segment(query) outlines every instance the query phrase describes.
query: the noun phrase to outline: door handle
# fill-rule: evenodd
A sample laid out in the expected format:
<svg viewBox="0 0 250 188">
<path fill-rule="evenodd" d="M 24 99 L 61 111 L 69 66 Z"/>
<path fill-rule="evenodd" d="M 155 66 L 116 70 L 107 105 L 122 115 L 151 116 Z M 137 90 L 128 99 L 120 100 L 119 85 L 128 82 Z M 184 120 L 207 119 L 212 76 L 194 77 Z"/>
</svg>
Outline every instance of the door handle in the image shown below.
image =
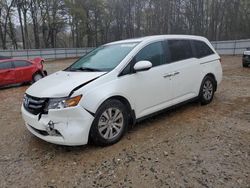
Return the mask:
<svg viewBox="0 0 250 188">
<path fill-rule="evenodd" d="M 174 76 L 170 73 L 168 74 L 167 74 L 162 77 L 167 78 L 168 78 L 172 76 Z"/>
<path fill-rule="evenodd" d="M 181 73 L 177 71 L 178 72 L 169 73 L 163 76 L 165 78 L 167 78 L 178 75 L 179 74 Z"/>
<path fill-rule="evenodd" d="M 174 72 L 173 75 L 174 76 L 179 75 L 181 73 L 177 71 L 178 72 Z"/>
</svg>

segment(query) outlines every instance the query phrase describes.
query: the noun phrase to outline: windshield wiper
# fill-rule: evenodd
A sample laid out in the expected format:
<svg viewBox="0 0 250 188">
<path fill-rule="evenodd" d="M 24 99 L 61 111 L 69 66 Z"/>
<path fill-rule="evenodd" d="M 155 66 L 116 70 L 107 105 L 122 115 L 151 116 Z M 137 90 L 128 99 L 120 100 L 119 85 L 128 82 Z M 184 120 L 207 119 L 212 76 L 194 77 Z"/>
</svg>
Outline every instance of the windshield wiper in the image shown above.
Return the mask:
<svg viewBox="0 0 250 188">
<path fill-rule="evenodd" d="M 71 71 L 80 71 L 93 72 L 103 72 L 101 70 L 93 68 L 83 67 L 79 67 L 81 68 L 77 68 L 73 69 L 75 68 L 71 69 L 69 70 Z"/>
</svg>

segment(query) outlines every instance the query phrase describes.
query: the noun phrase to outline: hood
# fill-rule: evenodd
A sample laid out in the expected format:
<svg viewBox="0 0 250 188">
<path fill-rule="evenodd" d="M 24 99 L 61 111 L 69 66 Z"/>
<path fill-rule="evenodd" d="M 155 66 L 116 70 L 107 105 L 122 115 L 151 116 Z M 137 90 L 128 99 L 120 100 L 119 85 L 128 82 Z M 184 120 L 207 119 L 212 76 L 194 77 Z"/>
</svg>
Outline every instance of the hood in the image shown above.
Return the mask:
<svg viewBox="0 0 250 188">
<path fill-rule="evenodd" d="M 72 72 L 60 71 L 53 74 L 42 79 L 35 83 L 30 87 L 27 89 L 26 93 L 32 96 L 42 98 L 51 98 L 64 97 L 68 96 L 71 92 L 72 90 L 81 85 L 101 76 L 105 74 L 105 72 Z"/>
</svg>

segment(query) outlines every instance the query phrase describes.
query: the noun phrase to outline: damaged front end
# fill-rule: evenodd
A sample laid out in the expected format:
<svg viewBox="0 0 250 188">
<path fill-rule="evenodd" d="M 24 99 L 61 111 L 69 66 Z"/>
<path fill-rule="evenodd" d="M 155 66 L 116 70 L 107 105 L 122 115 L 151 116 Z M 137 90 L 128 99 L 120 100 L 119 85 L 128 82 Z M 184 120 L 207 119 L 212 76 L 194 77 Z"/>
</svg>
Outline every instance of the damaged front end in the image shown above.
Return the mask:
<svg viewBox="0 0 250 188">
<path fill-rule="evenodd" d="M 31 133 L 44 140 L 53 143 L 63 145 L 82 145 L 87 144 L 89 131 L 94 117 L 88 112 L 80 105 L 78 105 L 79 101 L 81 100 L 82 96 L 70 97 L 54 99 L 44 98 L 39 98 L 35 97 L 25 94 L 23 101 L 22 110 L 22 115 L 25 122 L 26 126 Z"/>
</svg>

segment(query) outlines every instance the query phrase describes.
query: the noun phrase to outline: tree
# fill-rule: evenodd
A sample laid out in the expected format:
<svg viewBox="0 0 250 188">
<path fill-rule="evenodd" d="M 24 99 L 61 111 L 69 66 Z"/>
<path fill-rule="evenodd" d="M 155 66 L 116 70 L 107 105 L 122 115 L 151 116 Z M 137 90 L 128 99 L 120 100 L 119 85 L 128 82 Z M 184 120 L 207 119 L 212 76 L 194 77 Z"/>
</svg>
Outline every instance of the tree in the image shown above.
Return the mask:
<svg viewBox="0 0 250 188">
<path fill-rule="evenodd" d="M 250 38 L 250 4 L 249 0 L 0 0 L 0 48 L 8 48 L 8 41 L 10 41 L 13 47 L 17 49 L 17 42 L 22 40 L 23 48 L 44 48 L 97 46 L 101 44 L 116 40 L 152 35 L 163 34 L 191 34 L 204 36 L 211 40 L 222 40 Z M 18 25 L 13 18 L 14 14 L 18 16 Z M 16 36 L 16 32 L 21 33 L 21 37 Z"/>
</svg>

